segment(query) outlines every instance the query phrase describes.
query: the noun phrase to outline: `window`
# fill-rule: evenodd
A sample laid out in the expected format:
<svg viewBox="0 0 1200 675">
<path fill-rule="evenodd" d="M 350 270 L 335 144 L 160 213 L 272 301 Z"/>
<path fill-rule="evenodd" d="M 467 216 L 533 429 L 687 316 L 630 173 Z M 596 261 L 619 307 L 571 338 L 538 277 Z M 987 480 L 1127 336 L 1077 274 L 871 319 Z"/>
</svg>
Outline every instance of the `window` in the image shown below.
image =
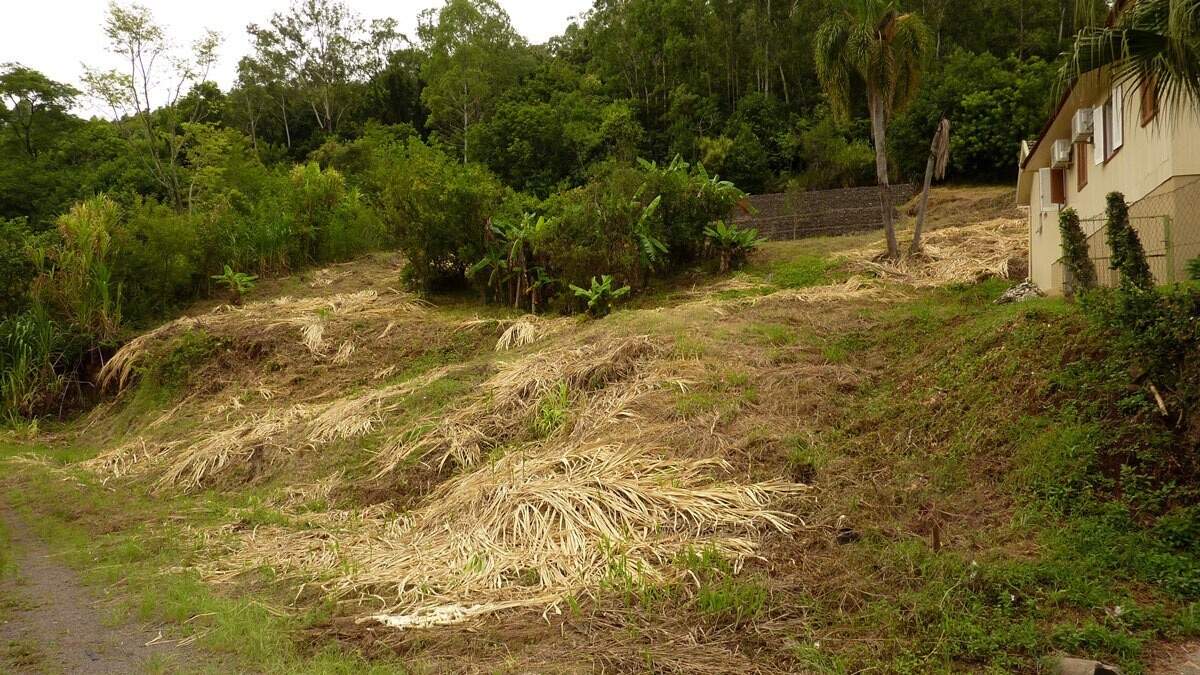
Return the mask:
<svg viewBox="0 0 1200 675">
<path fill-rule="evenodd" d="M 1080 191 L 1088 184 L 1088 164 L 1084 159 L 1086 152 L 1087 142 L 1080 142 L 1076 144 L 1076 151 L 1075 163 L 1077 174 L 1077 190 Z"/>
<path fill-rule="evenodd" d="M 1145 127 L 1156 118 L 1158 111 L 1157 80 L 1153 78 L 1144 78 L 1139 85 L 1140 93 L 1140 116 L 1141 126 Z"/>
<path fill-rule="evenodd" d="M 1051 173 L 1051 202 L 1057 205 L 1065 205 L 1067 201 L 1066 196 L 1066 169 L 1053 169 Z"/>
<path fill-rule="evenodd" d="M 1106 163 L 1114 157 L 1123 145 L 1123 118 L 1124 104 L 1122 87 L 1118 86 L 1113 89 L 1112 94 L 1102 106 L 1096 108 L 1094 112 L 1095 124 L 1094 131 L 1095 153 L 1094 158 L 1097 165 Z"/>
<path fill-rule="evenodd" d="M 1041 168 L 1039 172 L 1041 210 L 1050 211 L 1062 206 L 1066 203 L 1066 171 L 1062 169 Z"/>
</svg>

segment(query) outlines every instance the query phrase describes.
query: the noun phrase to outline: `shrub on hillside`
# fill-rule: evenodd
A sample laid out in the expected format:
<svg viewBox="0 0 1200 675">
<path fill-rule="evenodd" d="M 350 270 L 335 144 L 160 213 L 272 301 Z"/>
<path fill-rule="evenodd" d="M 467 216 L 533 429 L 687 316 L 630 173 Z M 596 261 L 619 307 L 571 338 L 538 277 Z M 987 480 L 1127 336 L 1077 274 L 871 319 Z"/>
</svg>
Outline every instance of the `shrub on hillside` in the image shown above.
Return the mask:
<svg viewBox="0 0 1200 675">
<path fill-rule="evenodd" d="M 80 342 L 57 325 L 42 306 L 35 304 L 25 312 L 8 316 L 0 320 L 0 423 L 19 417 L 29 417 L 47 410 L 62 394 L 69 382 L 67 370 L 71 364 L 79 362 Z"/>
<path fill-rule="evenodd" d="M 109 197 L 99 196 L 77 204 L 58 220 L 59 243 L 36 250 L 34 258 L 38 273 L 33 288 L 34 301 L 46 307 L 54 314 L 64 317 L 67 323 L 100 342 L 114 338 L 121 324 L 122 289 L 114 276 L 113 262 L 116 256 L 112 235 L 120 219 L 120 207 Z"/>
<path fill-rule="evenodd" d="M 594 275 L 609 274 L 621 285 L 642 283 L 641 262 L 633 228 L 648 204 L 642 204 L 638 196 L 644 178 L 638 171 L 625 166 L 611 165 L 584 186 L 551 196 L 541 207 L 550 222 L 537 235 L 534 246 L 550 274 L 564 285 L 587 286 Z"/>
<path fill-rule="evenodd" d="M 15 313 L 23 309 L 28 301 L 28 291 L 35 272 L 30 250 L 33 235 L 24 219 L 0 220 L 0 317 Z"/>
<path fill-rule="evenodd" d="M 1200 289 L 1182 285 L 1163 290 L 1124 286 L 1117 289 L 1100 289 L 1084 295 L 1082 307 L 1095 329 L 1103 336 L 1111 351 L 1102 361 L 1077 369 L 1079 381 L 1093 383 L 1079 394 L 1079 401 L 1104 401 L 1119 429 L 1127 430 L 1108 439 L 1097 467 L 1109 482 L 1097 486 L 1120 496 L 1143 517 L 1152 517 L 1200 502 L 1200 420 L 1196 417 L 1200 399 Z M 1190 594 L 1200 594 L 1200 587 L 1194 574 Z"/>
<path fill-rule="evenodd" d="M 412 138 L 407 143 L 384 152 L 370 180 L 378 191 L 376 198 L 382 222 L 408 260 L 408 274 L 413 285 L 427 291 L 444 282 L 462 279 L 467 269 L 482 257 L 485 249 L 485 233 L 510 194 L 489 171 L 476 164 L 462 164 L 439 149 Z"/>
<path fill-rule="evenodd" d="M 204 251 L 196 225 L 196 217 L 178 213 L 169 207 L 151 200 L 136 199 L 129 207 L 122 209 L 110 224 L 113 249 L 112 263 L 112 280 L 120 289 L 123 316 L 127 321 L 141 322 L 163 314 L 194 297 L 202 285 Z"/>
</svg>

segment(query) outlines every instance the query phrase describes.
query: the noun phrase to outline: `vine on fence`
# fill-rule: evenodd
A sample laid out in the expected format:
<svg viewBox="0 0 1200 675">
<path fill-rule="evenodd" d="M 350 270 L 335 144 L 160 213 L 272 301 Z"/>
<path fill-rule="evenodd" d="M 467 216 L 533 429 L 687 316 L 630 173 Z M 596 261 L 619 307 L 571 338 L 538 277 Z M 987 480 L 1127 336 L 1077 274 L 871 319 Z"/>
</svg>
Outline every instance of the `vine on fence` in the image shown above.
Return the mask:
<svg viewBox="0 0 1200 675">
<path fill-rule="evenodd" d="M 1072 297 L 1078 292 L 1084 291 L 1097 287 L 1097 276 L 1095 268 L 1088 254 L 1087 238 L 1082 229 L 1077 212 L 1073 209 L 1066 209 L 1060 216 L 1060 226 L 1063 254 L 1063 262 L 1068 274 L 1064 290 L 1068 297 Z"/>
<path fill-rule="evenodd" d="M 1128 208 L 1122 193 L 1114 191 L 1108 195 L 1106 234 L 1108 245 L 1111 251 L 1111 269 L 1119 271 L 1121 288 L 1127 290 L 1146 290 L 1154 288 L 1154 282 L 1142 243 L 1136 232 L 1130 224 Z"/>
</svg>

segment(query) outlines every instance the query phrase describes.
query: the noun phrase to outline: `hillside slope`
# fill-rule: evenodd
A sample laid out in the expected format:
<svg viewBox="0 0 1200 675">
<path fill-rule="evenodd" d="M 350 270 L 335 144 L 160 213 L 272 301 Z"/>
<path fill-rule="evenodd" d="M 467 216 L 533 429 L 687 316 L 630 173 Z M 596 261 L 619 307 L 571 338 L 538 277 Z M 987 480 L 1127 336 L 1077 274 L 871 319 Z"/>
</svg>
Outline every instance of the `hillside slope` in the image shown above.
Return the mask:
<svg viewBox="0 0 1200 675">
<path fill-rule="evenodd" d="M 873 236 L 771 244 L 743 273 L 724 279 L 704 275 L 650 292 L 603 321 L 526 317 L 452 297 L 423 301 L 394 289 L 401 262 L 386 255 L 263 285 L 244 307 L 204 307 L 129 342 L 104 371 L 112 401 L 78 421 L 11 445 L 10 455 L 36 450 L 4 478 L 16 507 L 130 602 L 129 613 L 236 661 L 242 669 L 267 671 L 666 672 L 1034 672 L 1055 652 L 1107 659 L 1136 672 L 1150 662 L 1154 645 L 1200 632 L 1194 558 L 1125 523 L 1122 514 L 1072 510 L 1072 484 L 1093 469 L 1086 458 L 1104 443 L 1105 423 L 1080 414 L 1071 376 L 1097 352 L 1075 308 L 1055 299 L 998 307 L 991 303 L 1022 269 L 1025 224 L 1002 209 L 1002 190 L 939 191 L 925 257 L 897 266 L 876 263 Z"/>
</svg>

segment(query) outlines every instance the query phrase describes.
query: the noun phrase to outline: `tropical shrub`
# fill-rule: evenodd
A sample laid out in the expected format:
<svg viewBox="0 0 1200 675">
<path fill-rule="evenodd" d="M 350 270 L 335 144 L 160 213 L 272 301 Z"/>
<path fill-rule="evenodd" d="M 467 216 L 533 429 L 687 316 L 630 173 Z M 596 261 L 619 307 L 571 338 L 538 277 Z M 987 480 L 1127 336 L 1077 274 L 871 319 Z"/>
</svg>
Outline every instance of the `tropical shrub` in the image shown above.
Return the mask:
<svg viewBox="0 0 1200 675">
<path fill-rule="evenodd" d="M 254 287 L 258 277 L 239 272 L 235 272 L 229 265 L 225 265 L 222 274 L 212 276 L 212 279 L 229 290 L 231 304 L 242 305 L 243 296 Z"/>
<path fill-rule="evenodd" d="M 710 245 L 716 253 L 719 261 L 719 271 L 724 274 L 742 266 L 750 253 L 766 241 L 758 236 L 758 230 L 751 228 L 743 229 L 736 225 L 726 224 L 723 220 L 718 220 L 705 230 L 705 234 L 708 239 Z"/>
<path fill-rule="evenodd" d="M 128 206 L 121 208 L 116 219 L 111 225 L 113 279 L 121 290 L 122 316 L 127 322 L 140 322 L 160 316 L 190 300 L 204 287 L 205 257 L 215 257 L 216 252 L 206 252 L 197 223 L 199 217 L 182 213 L 155 201 L 136 198 Z"/>
<path fill-rule="evenodd" d="M 464 278 L 466 270 L 483 257 L 489 222 L 500 213 L 509 193 L 487 170 L 476 164 L 462 164 L 439 149 L 413 139 L 383 157 L 370 180 L 378 189 L 379 217 L 408 260 L 407 273 L 412 284 L 426 292 L 438 285 Z"/>
<path fill-rule="evenodd" d="M 593 318 L 602 318 L 611 313 L 613 302 L 629 294 L 631 290 L 629 286 L 614 288 L 613 278 L 609 275 L 603 275 L 599 278 L 592 277 L 590 287 L 585 289 L 574 285 L 569 286 L 576 296 L 586 301 L 586 312 Z"/>
<path fill-rule="evenodd" d="M 533 243 L 549 275 L 561 280 L 564 285 L 588 285 L 590 278 L 598 273 L 611 275 L 621 284 L 641 284 L 643 278 L 642 255 L 633 230 L 650 202 L 642 191 L 644 176 L 635 169 L 620 165 L 609 165 L 584 186 L 553 195 L 543 203 L 541 211 L 548 219 L 547 225 L 539 231 Z M 661 219 L 647 224 L 646 233 L 653 236 L 660 232 Z"/>
<path fill-rule="evenodd" d="M 115 338 L 121 323 L 121 288 L 113 273 L 114 250 L 111 233 L 116 228 L 120 215 L 119 207 L 111 198 L 99 196 L 77 204 L 58 220 L 60 243 L 35 251 L 34 260 L 39 273 L 33 288 L 35 300 L 66 319 L 69 324 L 100 342 Z"/>
</svg>

